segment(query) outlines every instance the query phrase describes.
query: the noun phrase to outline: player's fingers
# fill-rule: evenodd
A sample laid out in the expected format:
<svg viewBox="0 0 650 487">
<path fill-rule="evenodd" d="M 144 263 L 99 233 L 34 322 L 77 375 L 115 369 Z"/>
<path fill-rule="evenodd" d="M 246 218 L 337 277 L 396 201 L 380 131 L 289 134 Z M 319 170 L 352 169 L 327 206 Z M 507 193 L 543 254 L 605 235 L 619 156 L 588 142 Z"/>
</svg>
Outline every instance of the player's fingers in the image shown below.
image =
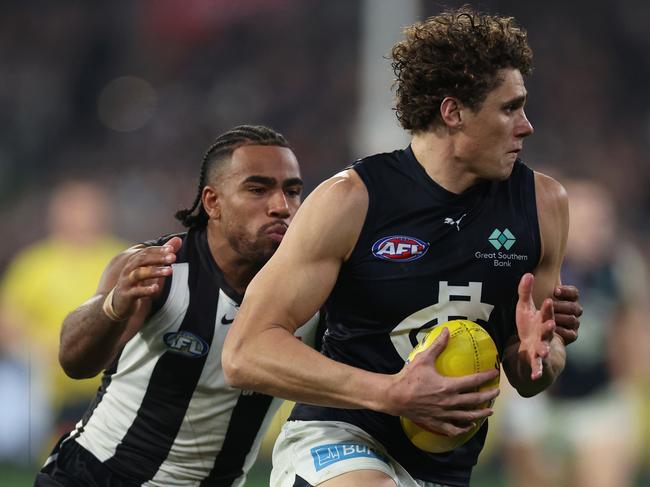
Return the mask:
<svg viewBox="0 0 650 487">
<path fill-rule="evenodd" d="M 474 409 L 487 403 L 492 403 L 501 392 L 498 388 L 477 392 L 470 392 L 459 394 L 450 402 L 450 406 L 459 408 Z"/>
<path fill-rule="evenodd" d="M 164 283 L 164 279 L 162 278 L 150 278 L 152 279 L 147 279 L 139 283 L 139 286 L 146 287 L 150 286 L 154 284 L 157 284 L 160 289 Z"/>
<path fill-rule="evenodd" d="M 544 321 L 554 320 L 554 315 L 553 302 L 551 298 L 546 298 L 542 304 L 540 311 L 541 319 Z"/>
<path fill-rule="evenodd" d="M 463 392 L 467 392 L 475 390 L 479 387 L 484 385 L 495 379 L 499 375 L 499 371 L 495 368 L 490 370 L 481 372 L 474 374 L 458 377 L 448 377 L 447 379 L 452 390 Z"/>
<path fill-rule="evenodd" d="M 559 326 L 555 328 L 555 333 L 561 337 L 563 341 L 565 346 L 570 344 L 577 340 L 578 336 L 577 330 L 568 329 Z"/>
<path fill-rule="evenodd" d="M 160 288 L 160 284 L 156 282 L 146 286 L 140 286 L 137 291 L 140 295 L 140 297 L 149 297 L 157 292 Z"/>
<path fill-rule="evenodd" d="M 522 277 L 519 283 L 518 290 L 519 302 L 527 306 L 534 306 L 532 296 L 534 284 L 534 276 L 530 273 L 525 273 Z"/>
<path fill-rule="evenodd" d="M 159 291 L 161 287 L 161 282 L 157 279 L 151 279 L 146 281 L 142 281 L 136 286 L 131 287 L 122 294 L 127 299 L 134 301 L 138 299 L 146 297 L 150 297 Z"/>
<path fill-rule="evenodd" d="M 157 265 L 169 265 L 176 261 L 176 257 L 173 246 L 166 245 L 162 246 L 154 246 L 143 249 L 132 255 L 131 257 L 125 265 L 124 270 L 127 273 L 136 268 Z"/>
<path fill-rule="evenodd" d="M 540 331 L 540 337 L 541 343 L 545 343 L 547 346 L 551 341 L 554 335 L 555 330 L 557 329 L 555 321 L 552 319 L 544 321 L 539 329 Z"/>
<path fill-rule="evenodd" d="M 562 314 L 574 316 L 577 320 L 583 313 L 583 309 L 581 305 L 576 302 L 566 301 L 562 301 L 554 300 L 553 305 L 555 314 Z"/>
<path fill-rule="evenodd" d="M 534 357 L 537 358 L 537 357 L 546 358 L 550 353 L 550 341 L 542 340 L 536 345 L 535 350 Z M 551 337 L 552 339 L 552 334 Z"/>
<path fill-rule="evenodd" d="M 150 278 L 152 279 L 147 279 L 139 280 L 135 282 L 125 286 L 123 285 L 116 288 L 115 296 L 119 294 L 120 298 L 128 300 L 134 300 L 142 296 L 144 292 L 145 296 L 147 293 L 146 288 L 148 288 L 155 284 L 160 287 L 159 279 Z"/>
<path fill-rule="evenodd" d="M 532 354 L 529 356 L 531 368 L 531 379 L 536 380 L 542 377 L 543 373 L 543 359 L 540 355 Z"/>
<path fill-rule="evenodd" d="M 176 254 L 182 245 L 182 239 L 178 237 L 172 237 L 171 239 L 167 241 L 165 245 L 171 247 L 171 251 Z"/>
<path fill-rule="evenodd" d="M 572 330 L 577 330 L 580 326 L 580 319 L 576 315 L 572 314 L 562 313 L 558 313 L 556 308 L 554 312 L 555 316 L 555 321 L 557 326 L 560 327 Z"/>
<path fill-rule="evenodd" d="M 569 301 L 553 301 L 553 310 L 556 315 L 562 315 L 568 317 L 565 319 L 570 319 L 573 323 L 581 324 L 579 319 L 583 312 L 582 306 L 578 303 L 573 303 Z"/>
<path fill-rule="evenodd" d="M 419 355 L 422 355 L 422 359 L 427 361 L 433 364 L 438 355 L 444 350 L 448 343 L 450 334 L 448 328 L 444 327 L 436 338 L 431 346 L 426 350 L 420 353 Z"/>
<path fill-rule="evenodd" d="M 127 277 L 128 280 L 131 284 L 136 285 L 143 281 L 154 278 L 159 278 L 168 276 L 172 274 L 172 268 L 169 266 L 147 266 L 143 267 L 138 267 L 130 272 Z"/>
<path fill-rule="evenodd" d="M 556 299 L 560 300 L 573 301 L 577 301 L 579 298 L 579 290 L 575 286 L 569 285 L 557 285 L 554 291 L 554 295 Z"/>
</svg>

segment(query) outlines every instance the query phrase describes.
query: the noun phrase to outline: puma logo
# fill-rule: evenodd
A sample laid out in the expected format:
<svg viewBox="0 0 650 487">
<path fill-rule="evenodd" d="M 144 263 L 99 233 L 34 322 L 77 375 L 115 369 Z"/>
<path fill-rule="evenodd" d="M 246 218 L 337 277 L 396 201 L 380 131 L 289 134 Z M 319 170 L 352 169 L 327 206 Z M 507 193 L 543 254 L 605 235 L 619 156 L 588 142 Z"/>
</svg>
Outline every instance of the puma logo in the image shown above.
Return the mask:
<svg viewBox="0 0 650 487">
<path fill-rule="evenodd" d="M 452 226 L 456 226 L 458 232 L 460 229 L 460 225 L 459 227 L 461 220 L 466 216 L 466 212 L 457 220 L 452 219 L 454 218 L 449 217 L 445 218 L 444 223 Z"/>
</svg>

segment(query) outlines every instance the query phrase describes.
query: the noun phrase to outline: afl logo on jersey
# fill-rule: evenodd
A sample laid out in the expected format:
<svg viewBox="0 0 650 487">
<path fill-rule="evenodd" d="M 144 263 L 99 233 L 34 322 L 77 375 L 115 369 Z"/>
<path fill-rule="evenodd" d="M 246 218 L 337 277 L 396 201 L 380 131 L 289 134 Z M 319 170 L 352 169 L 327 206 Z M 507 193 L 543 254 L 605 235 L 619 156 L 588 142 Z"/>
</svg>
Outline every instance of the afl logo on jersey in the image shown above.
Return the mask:
<svg viewBox="0 0 650 487">
<path fill-rule="evenodd" d="M 429 247 L 429 243 L 423 241 L 413 237 L 403 236 L 398 236 L 383 237 L 376 241 L 372 247 L 372 252 L 374 256 L 384 260 L 400 262 L 406 262 L 416 260 L 424 256 Z"/>
<path fill-rule="evenodd" d="M 201 338 L 188 331 L 181 331 L 166 333 L 163 337 L 163 339 L 169 350 L 169 351 L 193 358 L 201 357 L 207 354 L 209 348 L 207 343 Z"/>
</svg>

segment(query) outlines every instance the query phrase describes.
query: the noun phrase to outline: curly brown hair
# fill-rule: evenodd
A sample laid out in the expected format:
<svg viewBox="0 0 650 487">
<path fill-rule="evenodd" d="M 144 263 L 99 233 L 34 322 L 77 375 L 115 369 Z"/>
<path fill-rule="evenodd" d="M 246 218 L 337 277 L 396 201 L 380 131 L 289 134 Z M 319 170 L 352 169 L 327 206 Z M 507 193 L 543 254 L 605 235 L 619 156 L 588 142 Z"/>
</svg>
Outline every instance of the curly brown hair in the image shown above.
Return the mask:
<svg viewBox="0 0 650 487">
<path fill-rule="evenodd" d="M 526 31 L 516 25 L 513 18 L 487 15 L 474 11 L 469 5 L 459 9 L 447 11 L 407 27 L 404 31 L 407 37 L 392 48 L 392 66 L 396 76 L 395 82 L 397 99 L 396 114 L 403 128 L 414 133 L 426 130 L 441 122 L 439 108 L 443 99 L 448 96 L 454 97 L 473 110 L 478 110 L 489 92 L 498 85 L 497 71 L 504 68 L 515 68 L 527 76 L 532 70 L 532 51 L 528 44 Z"/>
</svg>

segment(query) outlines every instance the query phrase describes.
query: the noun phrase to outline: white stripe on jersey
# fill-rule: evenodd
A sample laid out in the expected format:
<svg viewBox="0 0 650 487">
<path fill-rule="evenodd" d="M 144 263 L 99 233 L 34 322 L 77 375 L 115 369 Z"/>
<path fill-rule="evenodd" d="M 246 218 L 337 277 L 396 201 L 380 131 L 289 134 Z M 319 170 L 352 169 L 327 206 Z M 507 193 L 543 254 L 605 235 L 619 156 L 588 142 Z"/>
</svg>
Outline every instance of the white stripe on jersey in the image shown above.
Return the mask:
<svg viewBox="0 0 650 487">
<path fill-rule="evenodd" d="M 80 435 L 76 440 L 102 462 L 113 456 L 116 448 L 135 419 L 147 389 L 147 385 L 152 372 L 158 360 L 166 350 L 162 337 L 166 332 L 178 330 L 182 322 L 189 303 L 189 293 L 187 281 L 190 268 L 187 263 L 173 264 L 173 275 L 168 299 L 162 308 L 144 324 L 141 330 L 126 344 L 118 362 L 118 366 L 102 399 L 95 409 Z M 77 432 L 81 425 L 81 421 L 77 426 Z"/>
<path fill-rule="evenodd" d="M 225 338 L 230 326 L 220 323 L 224 316 L 228 321 L 233 319 L 239 307 L 220 289 L 216 316 L 214 337 L 197 386 L 191 399 L 185 416 L 168 456 L 161 466 L 153 479 L 144 485 L 157 486 L 186 486 L 188 479 L 194 479 L 199 482 L 208 475 L 224 440 L 232 412 L 241 392 L 226 384 L 221 365 L 221 354 Z"/>
</svg>

